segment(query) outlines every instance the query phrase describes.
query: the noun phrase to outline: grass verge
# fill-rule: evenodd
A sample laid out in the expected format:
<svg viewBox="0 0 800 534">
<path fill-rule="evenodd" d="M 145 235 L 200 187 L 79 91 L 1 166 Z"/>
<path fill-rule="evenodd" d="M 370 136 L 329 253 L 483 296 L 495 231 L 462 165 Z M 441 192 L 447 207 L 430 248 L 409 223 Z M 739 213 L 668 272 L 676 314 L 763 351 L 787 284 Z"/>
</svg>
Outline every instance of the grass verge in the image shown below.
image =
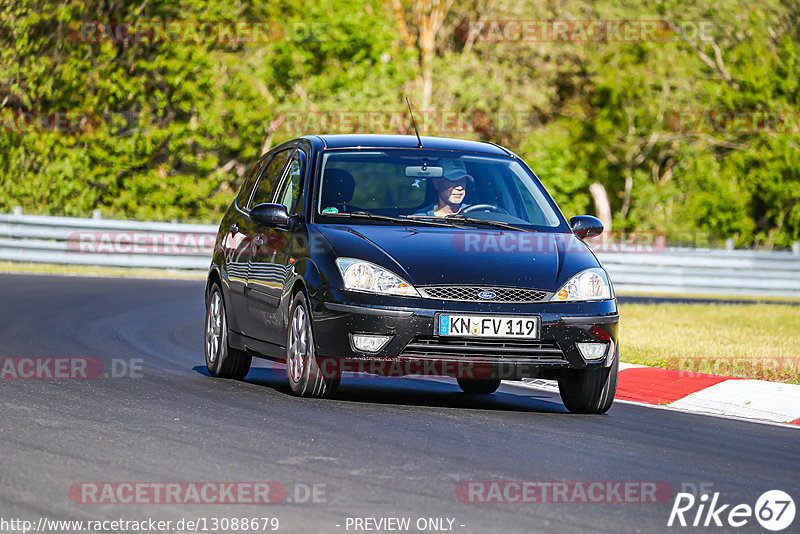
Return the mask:
<svg viewBox="0 0 800 534">
<path fill-rule="evenodd" d="M 620 339 L 621 361 L 665 368 L 800 384 L 800 311 L 799 307 L 777 304 L 620 304 Z"/>
</svg>

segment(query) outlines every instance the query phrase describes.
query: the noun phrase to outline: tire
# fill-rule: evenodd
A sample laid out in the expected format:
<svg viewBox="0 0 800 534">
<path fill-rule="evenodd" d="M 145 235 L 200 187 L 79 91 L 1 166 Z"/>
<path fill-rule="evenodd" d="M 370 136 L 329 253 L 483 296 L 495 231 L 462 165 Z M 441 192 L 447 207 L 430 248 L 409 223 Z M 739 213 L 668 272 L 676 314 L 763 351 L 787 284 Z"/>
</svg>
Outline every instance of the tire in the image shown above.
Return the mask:
<svg viewBox="0 0 800 534">
<path fill-rule="evenodd" d="M 219 285 L 215 282 L 211 287 L 206 299 L 205 341 L 204 345 L 207 370 L 212 376 L 239 380 L 245 377 L 249 371 L 252 358 L 245 352 L 228 346 L 228 333 L 224 299 Z"/>
<path fill-rule="evenodd" d="M 578 414 L 603 414 L 612 406 L 616 390 L 618 370 L 618 357 L 615 353 L 614 361 L 610 367 L 599 369 L 571 370 L 567 376 L 558 380 L 560 395 L 565 406 L 570 412 Z"/>
<path fill-rule="evenodd" d="M 335 392 L 339 385 L 341 377 L 338 373 L 334 376 L 326 376 L 321 370 L 321 361 L 315 356 L 315 346 L 308 304 L 303 292 L 299 292 L 294 298 L 290 307 L 289 320 L 287 327 L 286 360 L 287 379 L 292 393 L 298 396 L 322 398 L 329 397 Z"/>
<path fill-rule="evenodd" d="M 458 378 L 457 380 L 460 387 L 463 392 L 469 394 L 490 394 L 496 391 L 499 387 L 501 383 L 501 379 L 474 379 Z"/>
</svg>

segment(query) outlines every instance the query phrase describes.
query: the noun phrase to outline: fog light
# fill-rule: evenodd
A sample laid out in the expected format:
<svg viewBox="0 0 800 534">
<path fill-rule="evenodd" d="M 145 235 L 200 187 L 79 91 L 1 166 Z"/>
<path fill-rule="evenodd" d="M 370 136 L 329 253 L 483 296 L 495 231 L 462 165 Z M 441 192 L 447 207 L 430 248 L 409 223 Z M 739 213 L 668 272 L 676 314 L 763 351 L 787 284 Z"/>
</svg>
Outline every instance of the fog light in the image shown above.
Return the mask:
<svg viewBox="0 0 800 534">
<path fill-rule="evenodd" d="M 577 346 L 584 360 L 590 361 L 594 361 L 602 359 L 606 355 L 607 343 L 577 343 Z"/>
<path fill-rule="evenodd" d="M 373 353 L 381 350 L 392 337 L 387 335 L 351 334 L 351 338 L 355 349 L 360 351 Z"/>
</svg>

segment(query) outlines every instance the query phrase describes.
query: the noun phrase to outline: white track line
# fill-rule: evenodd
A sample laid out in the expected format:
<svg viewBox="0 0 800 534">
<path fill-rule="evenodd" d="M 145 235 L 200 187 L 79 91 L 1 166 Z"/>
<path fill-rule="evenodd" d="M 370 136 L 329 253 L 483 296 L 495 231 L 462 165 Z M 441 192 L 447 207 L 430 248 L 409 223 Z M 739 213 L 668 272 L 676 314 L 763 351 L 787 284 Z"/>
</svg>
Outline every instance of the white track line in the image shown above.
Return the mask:
<svg viewBox="0 0 800 534">
<path fill-rule="evenodd" d="M 614 403 L 627 404 L 649 408 L 703 416 L 749 422 L 791 428 L 795 430 L 800 429 L 800 425 L 791 424 L 772 420 L 758 419 L 743 416 L 738 414 L 714 413 L 681 407 L 674 407 L 674 403 L 667 405 L 657 405 L 627 400 L 615 399 Z M 518 381 L 503 381 L 505 385 L 537 390 L 550 393 L 558 393 L 557 381 L 536 379 L 526 379 L 526 382 Z M 741 380 L 732 380 L 731 382 L 741 382 Z M 784 386 L 788 384 L 779 384 Z"/>
</svg>

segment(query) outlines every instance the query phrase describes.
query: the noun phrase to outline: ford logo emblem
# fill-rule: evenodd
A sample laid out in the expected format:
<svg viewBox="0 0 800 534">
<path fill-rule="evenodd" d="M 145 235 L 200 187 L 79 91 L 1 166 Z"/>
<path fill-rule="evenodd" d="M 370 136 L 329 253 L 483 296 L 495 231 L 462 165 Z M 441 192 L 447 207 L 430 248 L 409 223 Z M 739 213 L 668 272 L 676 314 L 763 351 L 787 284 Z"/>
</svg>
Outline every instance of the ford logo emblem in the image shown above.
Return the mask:
<svg viewBox="0 0 800 534">
<path fill-rule="evenodd" d="M 495 293 L 491 291 L 483 291 L 479 293 L 478 292 L 478 297 L 484 299 L 493 299 L 496 297 L 496 293 Z"/>
</svg>

